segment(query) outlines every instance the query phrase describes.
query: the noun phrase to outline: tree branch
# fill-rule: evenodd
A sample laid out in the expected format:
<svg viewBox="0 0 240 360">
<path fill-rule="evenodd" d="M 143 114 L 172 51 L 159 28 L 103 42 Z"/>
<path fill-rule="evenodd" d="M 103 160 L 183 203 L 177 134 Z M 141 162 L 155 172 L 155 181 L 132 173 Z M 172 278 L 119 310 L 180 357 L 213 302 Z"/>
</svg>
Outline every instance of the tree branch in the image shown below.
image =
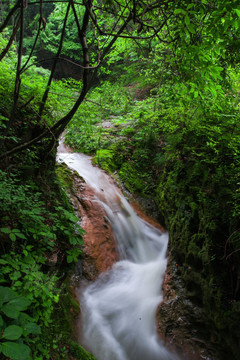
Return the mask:
<svg viewBox="0 0 240 360">
<path fill-rule="evenodd" d="M 4 22 L 0 27 L 0 34 L 7 26 L 9 21 L 16 11 L 20 6 L 20 4 L 21 0 L 18 0 L 17 2 L 12 9 L 11 9 Z"/>
<path fill-rule="evenodd" d="M 39 22 L 37 34 L 35 38 L 35 40 L 29 55 L 27 60 L 23 66 L 20 71 L 22 73 L 26 67 L 30 60 L 32 56 L 34 50 L 36 46 L 41 29 L 41 25 L 43 20 L 41 19 L 43 19 L 42 12 L 42 0 L 40 0 L 40 7 L 39 12 L 40 10 Z"/>
<path fill-rule="evenodd" d="M 21 20 L 20 17 L 14 29 L 13 30 L 12 34 L 9 40 L 7 45 L 0 55 L 0 62 L 3 59 L 8 52 L 12 44 L 18 30 L 21 23 Z"/>
<path fill-rule="evenodd" d="M 49 77 L 48 83 L 45 91 L 43 95 L 39 110 L 39 115 L 41 116 L 45 106 L 48 96 L 48 94 L 50 87 L 54 74 L 56 67 L 57 62 L 62 49 L 63 42 L 66 26 L 67 21 L 69 13 L 70 7 L 70 2 L 69 0 L 64 21 L 64 22 L 62 30 L 60 42 L 57 53 L 52 66 L 51 73 Z"/>
</svg>

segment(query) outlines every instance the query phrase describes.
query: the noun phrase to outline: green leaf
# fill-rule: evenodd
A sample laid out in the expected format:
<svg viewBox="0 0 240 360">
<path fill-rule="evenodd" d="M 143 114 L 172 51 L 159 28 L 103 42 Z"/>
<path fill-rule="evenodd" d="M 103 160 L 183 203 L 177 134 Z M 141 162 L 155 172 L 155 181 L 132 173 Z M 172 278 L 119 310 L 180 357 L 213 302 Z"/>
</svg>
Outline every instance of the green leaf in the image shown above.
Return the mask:
<svg viewBox="0 0 240 360">
<path fill-rule="evenodd" d="M 217 97 L 217 93 L 215 88 L 212 86 L 211 85 L 210 89 L 209 89 L 214 99 Z"/>
<path fill-rule="evenodd" d="M 78 243 L 78 239 L 74 237 L 69 237 L 69 243 L 72 245 L 76 245 Z"/>
<path fill-rule="evenodd" d="M 10 274 L 10 279 L 13 280 L 17 280 L 22 276 L 21 273 L 22 272 L 16 271 L 14 273 Z"/>
<path fill-rule="evenodd" d="M 4 323 L 3 320 L 2 316 L 0 314 L 0 327 L 2 327 Z"/>
<path fill-rule="evenodd" d="M 0 231 L 6 234 L 10 234 L 11 233 L 11 229 L 7 228 L 1 228 Z"/>
<path fill-rule="evenodd" d="M 2 304 L 16 297 L 17 295 L 8 287 L 6 287 L 0 286 L 0 304 Z"/>
<path fill-rule="evenodd" d="M 13 360 L 25 360 L 29 359 L 30 352 L 30 348 L 27 346 L 23 344 L 19 344 L 14 342 L 3 342 L 2 345 L 2 353 L 7 357 L 12 359 Z"/>
<path fill-rule="evenodd" d="M 27 334 L 32 334 L 37 335 L 41 333 L 41 330 L 40 325 L 39 327 L 36 323 L 32 323 L 33 322 L 29 323 L 26 323 L 24 327 L 24 333 L 26 330 Z"/>
<path fill-rule="evenodd" d="M 187 27 L 190 33 L 194 34 L 196 32 L 193 24 L 190 23 Z"/>
<path fill-rule="evenodd" d="M 20 327 L 16 325 L 10 325 L 4 330 L 3 334 L 3 338 L 6 338 L 8 340 L 16 340 L 20 338 L 23 332 L 23 329 Z"/>
<path fill-rule="evenodd" d="M 4 314 L 10 318 L 15 319 L 17 319 L 19 315 L 20 312 L 13 306 L 11 305 L 7 304 L 3 306 L 1 310 Z"/>
<path fill-rule="evenodd" d="M 25 235 L 21 234 L 23 233 L 18 232 L 14 234 L 16 235 L 16 236 L 22 239 L 26 239 Z"/>
<path fill-rule="evenodd" d="M 223 71 L 225 69 L 223 67 L 219 66 L 215 66 L 214 69 L 219 72 Z"/>
<path fill-rule="evenodd" d="M 14 243 L 16 240 L 16 235 L 14 233 L 10 233 L 10 238 Z"/>
<path fill-rule="evenodd" d="M 185 14 L 186 14 L 186 11 L 182 9 L 176 9 L 174 12 L 175 15 L 182 14 L 180 13 Z"/>
<path fill-rule="evenodd" d="M 187 27 L 190 25 L 190 19 L 188 15 L 185 15 L 185 16 L 184 20 Z"/>
<path fill-rule="evenodd" d="M 0 258 L 0 263 L 1 265 L 5 265 L 9 263 L 5 260 L 1 259 Z"/>
<path fill-rule="evenodd" d="M 234 9 L 238 17 L 240 18 L 240 10 L 238 9 Z"/>
<path fill-rule="evenodd" d="M 16 298 L 9 301 L 9 305 L 14 306 L 18 311 L 22 311 L 26 310 L 28 306 L 29 306 L 31 302 L 27 298 L 19 296 L 17 297 Z"/>
</svg>

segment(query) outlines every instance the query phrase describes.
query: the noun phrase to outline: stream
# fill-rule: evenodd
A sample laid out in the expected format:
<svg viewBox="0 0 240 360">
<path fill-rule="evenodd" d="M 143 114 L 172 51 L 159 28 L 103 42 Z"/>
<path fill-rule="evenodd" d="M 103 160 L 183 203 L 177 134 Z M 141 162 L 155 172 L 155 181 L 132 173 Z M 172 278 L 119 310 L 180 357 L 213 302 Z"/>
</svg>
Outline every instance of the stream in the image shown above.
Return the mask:
<svg viewBox="0 0 240 360">
<path fill-rule="evenodd" d="M 84 289 L 80 299 L 82 320 L 83 345 L 95 355 L 98 360 L 178 360 L 178 356 L 170 352 L 159 337 L 156 330 L 156 310 L 163 297 L 162 292 L 162 284 L 167 264 L 167 259 L 166 255 L 168 243 L 168 234 L 161 231 L 140 218 L 132 208 L 114 182 L 109 180 L 109 176 L 102 170 L 92 165 L 90 157 L 83 154 L 66 152 L 66 148 L 61 143 L 58 149 L 58 161 L 66 163 L 71 169 L 75 170 L 83 177 L 87 184 L 93 188 L 96 196 L 96 201 L 101 203 L 112 227 L 120 259 L 109 271 L 104 272 L 93 282 Z"/>
</svg>

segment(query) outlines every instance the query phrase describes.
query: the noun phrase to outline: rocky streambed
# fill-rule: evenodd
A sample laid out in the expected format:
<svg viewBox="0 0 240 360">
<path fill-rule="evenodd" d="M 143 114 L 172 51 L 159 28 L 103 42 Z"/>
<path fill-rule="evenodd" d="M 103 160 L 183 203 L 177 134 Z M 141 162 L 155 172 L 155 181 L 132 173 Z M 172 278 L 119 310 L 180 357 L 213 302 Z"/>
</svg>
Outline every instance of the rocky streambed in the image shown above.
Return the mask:
<svg viewBox="0 0 240 360">
<path fill-rule="evenodd" d="M 78 285 L 76 290 L 80 304 L 86 302 L 82 295 L 89 283 L 94 283 L 100 275 L 102 284 L 107 282 L 109 277 L 101 274 L 108 274 L 116 264 L 127 259 L 121 260 L 122 256 L 114 234 L 114 227 L 106 203 L 114 204 L 112 212 L 124 213 L 127 217 L 131 216 L 128 206 L 122 203 L 122 196 L 121 191 L 116 185 L 111 177 L 104 174 L 108 179 L 110 187 L 114 186 L 116 192 L 111 200 L 105 200 L 105 207 L 102 202 L 106 196 L 106 190 L 100 186 L 96 187 L 91 186 L 91 181 L 86 182 L 83 177 L 74 171 L 72 175 L 73 183 L 71 197 L 74 208 L 80 215 L 82 228 L 86 231 L 84 238 L 84 255 L 78 275 Z M 168 253 L 168 263 L 164 278 L 155 279 L 157 285 L 160 289 L 161 297 L 157 298 L 159 302 L 154 312 L 155 316 L 153 327 L 158 335 L 157 339 L 164 348 L 164 352 L 160 356 L 164 359 L 183 359 L 196 360 L 200 359 L 217 360 L 211 341 L 208 337 L 206 321 L 201 308 L 195 306 L 185 297 L 184 290 L 178 277 L 178 266 Z M 159 230 L 158 236 L 164 233 L 164 229 L 152 218 L 146 215 L 144 210 L 133 200 L 132 205 L 138 218 L 143 218 L 145 223 Z M 104 355 L 106 359 L 135 359 L 134 354 L 129 357 L 118 352 L 118 354 Z M 84 334 L 88 329 L 79 323 L 77 327 L 79 335 L 85 345 Z M 161 358 L 154 352 L 148 360 Z M 98 292 L 90 298 L 98 297 Z M 124 310 L 118 309 L 119 313 L 123 314 Z M 73 169 L 73 164 L 67 164 Z M 82 317 L 79 317 L 79 322 L 82 322 Z M 117 327 L 122 326 L 119 321 Z M 126 247 L 133 246 L 128 243 Z M 152 271 L 146 268 L 146 272 Z M 91 348 L 88 342 L 86 346 Z M 66 153 L 70 150 L 65 148 Z M 141 286 L 141 281 L 137 286 Z M 137 337 L 137 328 L 135 328 Z M 84 320 L 89 321 L 89 318 Z"/>
</svg>

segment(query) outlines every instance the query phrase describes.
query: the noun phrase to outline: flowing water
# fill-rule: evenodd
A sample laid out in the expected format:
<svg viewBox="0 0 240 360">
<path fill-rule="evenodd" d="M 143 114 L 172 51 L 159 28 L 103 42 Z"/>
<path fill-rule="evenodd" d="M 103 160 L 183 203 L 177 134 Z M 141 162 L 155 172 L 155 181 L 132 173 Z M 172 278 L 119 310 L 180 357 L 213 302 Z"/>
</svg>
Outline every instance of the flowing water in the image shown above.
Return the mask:
<svg viewBox="0 0 240 360">
<path fill-rule="evenodd" d="M 163 297 L 161 288 L 167 263 L 166 255 L 168 240 L 168 233 L 163 233 L 138 217 L 116 186 L 103 171 L 92 165 L 90 157 L 82 154 L 62 152 L 64 147 L 60 146 L 58 153 L 58 160 L 63 161 L 71 168 L 77 171 L 95 191 L 97 201 L 101 202 L 111 223 L 121 260 L 116 263 L 111 270 L 101 274 L 97 280 L 89 285 L 83 292 L 81 300 L 82 325 L 84 337 L 83 341 L 85 346 L 95 355 L 98 360 L 175 360 L 179 358 L 166 349 L 163 343 L 159 338 L 156 331 L 156 310 Z"/>
</svg>

